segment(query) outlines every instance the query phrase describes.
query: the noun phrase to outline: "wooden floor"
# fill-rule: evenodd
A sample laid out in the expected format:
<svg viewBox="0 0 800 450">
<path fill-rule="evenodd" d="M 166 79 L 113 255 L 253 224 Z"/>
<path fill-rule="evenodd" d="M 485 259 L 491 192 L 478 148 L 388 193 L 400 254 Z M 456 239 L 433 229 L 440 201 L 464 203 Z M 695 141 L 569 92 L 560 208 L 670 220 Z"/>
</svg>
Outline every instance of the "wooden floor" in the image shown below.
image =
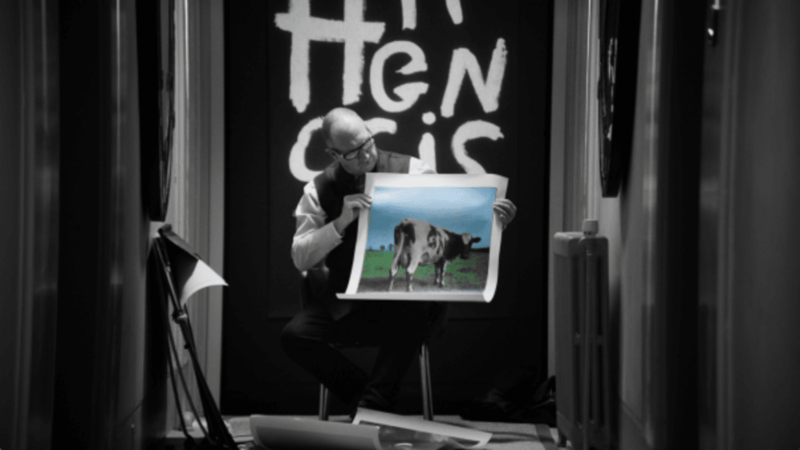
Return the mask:
<svg viewBox="0 0 800 450">
<path fill-rule="evenodd" d="M 437 422 L 475 429 L 492 433 L 492 438 L 484 449 L 491 450 L 557 450 L 557 430 L 546 425 L 467 421 L 457 416 L 442 415 L 435 418 Z M 252 441 L 249 425 L 249 417 L 226 417 L 234 438 L 242 449 L 259 449 Z M 182 449 L 184 438 L 182 432 L 176 430 L 168 433 L 166 449 Z M 330 421 L 345 422 L 351 421 L 347 416 L 332 416 Z M 202 436 L 199 431 L 192 431 L 192 435 L 198 438 Z M 316 419 L 316 416 L 300 416 L 309 419 Z"/>
</svg>

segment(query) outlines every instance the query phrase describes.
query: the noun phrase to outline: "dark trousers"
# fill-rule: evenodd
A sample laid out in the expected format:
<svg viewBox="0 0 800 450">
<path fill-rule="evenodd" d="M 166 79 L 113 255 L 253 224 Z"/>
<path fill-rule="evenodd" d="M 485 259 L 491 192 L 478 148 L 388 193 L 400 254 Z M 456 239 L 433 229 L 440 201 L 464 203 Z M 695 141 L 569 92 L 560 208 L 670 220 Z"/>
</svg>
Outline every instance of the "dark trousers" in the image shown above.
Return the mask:
<svg viewBox="0 0 800 450">
<path fill-rule="evenodd" d="M 341 400 L 353 408 L 361 399 L 361 405 L 382 409 L 391 409 L 394 405 L 401 383 L 428 333 L 430 321 L 430 302 L 389 301 L 363 301 L 357 303 L 351 311 L 339 320 L 332 319 L 325 308 L 318 304 L 308 305 L 289 322 L 282 332 L 281 341 L 284 351 L 293 361 L 313 375 Z M 357 343 L 364 345 L 374 345 L 380 348 L 371 374 L 366 373 L 330 344 L 331 343 Z"/>
</svg>

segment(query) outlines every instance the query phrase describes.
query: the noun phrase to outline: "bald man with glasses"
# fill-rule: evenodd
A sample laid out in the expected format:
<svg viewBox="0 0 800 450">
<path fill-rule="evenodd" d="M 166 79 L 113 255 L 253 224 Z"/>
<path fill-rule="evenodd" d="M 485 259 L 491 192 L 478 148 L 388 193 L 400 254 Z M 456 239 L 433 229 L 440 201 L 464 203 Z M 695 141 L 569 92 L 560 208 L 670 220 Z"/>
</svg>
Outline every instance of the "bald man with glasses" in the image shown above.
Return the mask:
<svg viewBox="0 0 800 450">
<path fill-rule="evenodd" d="M 378 149 L 373 136 L 366 124 L 354 111 L 346 108 L 335 108 L 324 117 L 321 132 L 333 162 L 320 174 L 307 184 L 295 211 L 296 229 L 292 246 L 292 257 L 297 270 L 304 271 L 324 265 L 328 270 L 327 287 L 286 325 L 280 338 L 285 352 L 293 361 L 312 374 L 353 411 L 358 407 L 392 412 L 400 386 L 422 342 L 429 333 L 433 304 L 429 302 L 409 301 L 381 301 L 359 302 L 340 300 L 334 294 L 345 292 L 350 278 L 357 237 L 359 210 L 371 206 L 371 199 L 364 191 L 365 174 L 369 172 L 421 174 L 435 174 L 434 170 L 418 158 Z M 329 344 L 350 341 L 378 343 L 379 352 L 371 374 L 366 373 Z M 511 201 L 499 199 L 493 206 L 504 228 L 513 218 L 517 210 Z"/>
</svg>

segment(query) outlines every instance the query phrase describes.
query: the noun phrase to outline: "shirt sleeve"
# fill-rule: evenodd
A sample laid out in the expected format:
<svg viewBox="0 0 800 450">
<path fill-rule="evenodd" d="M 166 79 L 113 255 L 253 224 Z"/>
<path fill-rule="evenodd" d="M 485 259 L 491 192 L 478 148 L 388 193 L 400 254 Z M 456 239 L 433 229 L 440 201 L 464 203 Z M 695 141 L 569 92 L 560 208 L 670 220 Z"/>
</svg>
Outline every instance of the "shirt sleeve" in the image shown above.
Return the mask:
<svg viewBox="0 0 800 450">
<path fill-rule="evenodd" d="M 304 188 L 304 192 L 293 214 L 296 219 L 296 230 L 293 240 L 291 252 L 293 261 L 297 270 L 304 271 L 310 269 L 324 259 L 327 254 L 342 242 L 342 238 L 336 231 L 332 222 L 325 224 L 327 216 L 319 201 L 315 185 L 312 180 Z"/>
</svg>

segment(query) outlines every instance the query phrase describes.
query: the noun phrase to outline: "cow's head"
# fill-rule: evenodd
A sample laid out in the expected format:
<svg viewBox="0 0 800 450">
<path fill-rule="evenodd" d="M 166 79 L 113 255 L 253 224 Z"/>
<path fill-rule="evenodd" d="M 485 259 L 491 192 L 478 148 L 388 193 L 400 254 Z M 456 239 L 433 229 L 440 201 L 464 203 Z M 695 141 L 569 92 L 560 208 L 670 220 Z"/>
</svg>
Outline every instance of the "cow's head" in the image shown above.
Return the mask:
<svg viewBox="0 0 800 450">
<path fill-rule="evenodd" d="M 462 233 L 462 239 L 464 244 L 462 252 L 460 256 L 463 260 L 469 258 L 472 245 L 481 241 L 481 237 L 474 237 L 469 233 Z"/>
</svg>

